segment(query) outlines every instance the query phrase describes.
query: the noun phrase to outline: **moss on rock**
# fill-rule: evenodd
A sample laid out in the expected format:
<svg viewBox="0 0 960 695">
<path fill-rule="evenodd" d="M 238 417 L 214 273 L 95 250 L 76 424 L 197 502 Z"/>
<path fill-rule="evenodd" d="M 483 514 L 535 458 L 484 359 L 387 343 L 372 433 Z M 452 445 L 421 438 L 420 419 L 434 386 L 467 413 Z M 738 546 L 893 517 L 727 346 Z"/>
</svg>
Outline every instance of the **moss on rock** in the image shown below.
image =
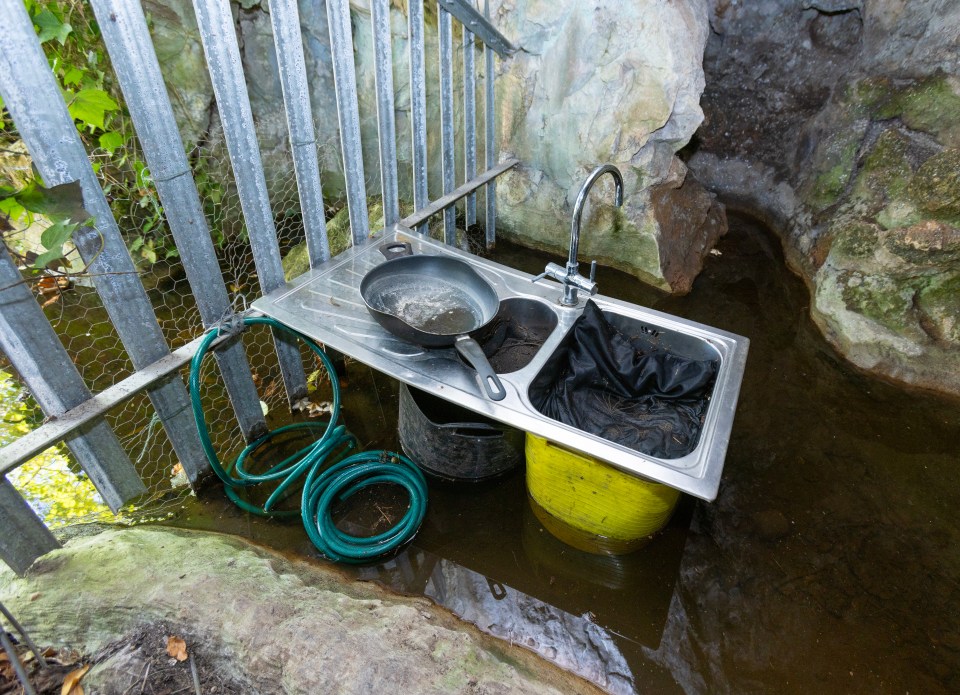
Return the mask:
<svg viewBox="0 0 960 695">
<path fill-rule="evenodd" d="M 893 128 L 886 130 L 878 137 L 873 146 L 864 158 L 853 193 L 854 197 L 869 201 L 882 202 L 905 197 L 914 173 L 908 156 L 909 144 L 905 136 Z"/>
<path fill-rule="evenodd" d="M 937 219 L 955 223 L 960 222 L 960 149 L 951 148 L 934 155 L 921 165 L 909 186 L 909 193 L 919 208 Z"/>
<path fill-rule="evenodd" d="M 960 271 L 956 273 L 937 277 L 919 292 L 916 298 L 916 305 L 920 315 L 921 324 L 926 332 L 937 342 L 955 345 L 960 345 Z"/>
</svg>

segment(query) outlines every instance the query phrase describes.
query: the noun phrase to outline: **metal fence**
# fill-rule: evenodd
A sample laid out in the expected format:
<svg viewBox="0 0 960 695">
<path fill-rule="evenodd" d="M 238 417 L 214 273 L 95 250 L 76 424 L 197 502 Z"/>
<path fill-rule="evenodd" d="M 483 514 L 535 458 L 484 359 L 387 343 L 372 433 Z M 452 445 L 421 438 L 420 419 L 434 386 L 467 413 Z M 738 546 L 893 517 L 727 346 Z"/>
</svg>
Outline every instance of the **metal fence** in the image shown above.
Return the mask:
<svg viewBox="0 0 960 695">
<path fill-rule="evenodd" d="M 114 512 L 147 490 L 140 468 L 131 459 L 131 451 L 166 435 L 165 447 L 195 483 L 208 469 L 189 410 L 182 374 L 199 341 L 190 337 L 230 316 L 241 293 L 266 293 L 284 284 L 280 247 L 304 238 L 312 267 L 331 258 L 316 135 L 296 0 L 272 0 L 270 12 L 286 115 L 299 212 L 288 225 L 273 207 L 267 186 L 229 0 L 193 0 L 232 172 L 233 195 L 221 206 L 239 202 L 250 248 L 238 260 L 210 240 L 218 221 L 205 212 L 177 127 L 139 0 L 91 0 L 92 5 L 179 258 L 176 263 L 191 291 L 148 292 L 126 247 L 88 153 L 83 146 L 21 0 L 0 0 L 0 92 L 36 167 L 48 186 L 78 181 L 95 226 L 78 229 L 73 239 L 96 289 L 79 292 L 75 301 L 91 301 L 91 313 L 103 312 L 102 330 L 66 336 L 56 318 L 50 322 L 7 251 L 0 244 L 0 349 L 46 415 L 46 423 L 0 449 L 0 557 L 18 573 L 59 543 L 5 476 L 60 441 Z M 413 191 L 398 191 L 395 108 L 389 25 L 391 0 L 372 0 L 380 182 L 385 227 L 397 223 L 427 233 L 429 218 L 442 214 L 444 241 L 456 243 L 455 204 L 463 198 L 466 224 L 476 223 L 477 191 L 485 188 L 485 241 L 491 246 L 495 237 L 495 178 L 517 162 L 495 161 L 494 54 L 508 55 L 513 49 L 487 18 L 465 0 L 438 1 L 442 190 L 432 201 L 428 192 L 427 109 L 423 3 L 410 0 L 407 10 L 411 96 Z M 237 430 L 249 441 L 267 429 L 261 403 L 265 383 L 251 367 L 276 373 L 272 399 L 295 404 L 307 394 L 307 378 L 298 346 L 280 335 L 274 336 L 272 355 L 245 336 L 223 336 L 215 360 Z M 373 230 L 367 212 L 368 182 L 364 172 L 349 1 L 326 0 L 351 242 L 365 244 Z M 109 422 L 128 410 L 151 414 L 135 435 L 122 442 Z M 454 89 L 454 18 L 460 24 L 463 92 Z M 484 108 L 476 109 L 477 50 L 483 52 Z M 478 114 L 484 127 L 485 171 L 477 175 Z M 462 143 L 456 144 L 455 99 L 463 104 Z M 412 198 L 414 213 L 401 217 L 400 196 Z M 258 287 L 241 287 L 251 275 L 252 264 Z M 464 170 L 455 172 L 458 148 Z M 170 313 L 192 318 L 172 323 Z M 173 271 L 170 282 L 184 284 Z"/>
</svg>

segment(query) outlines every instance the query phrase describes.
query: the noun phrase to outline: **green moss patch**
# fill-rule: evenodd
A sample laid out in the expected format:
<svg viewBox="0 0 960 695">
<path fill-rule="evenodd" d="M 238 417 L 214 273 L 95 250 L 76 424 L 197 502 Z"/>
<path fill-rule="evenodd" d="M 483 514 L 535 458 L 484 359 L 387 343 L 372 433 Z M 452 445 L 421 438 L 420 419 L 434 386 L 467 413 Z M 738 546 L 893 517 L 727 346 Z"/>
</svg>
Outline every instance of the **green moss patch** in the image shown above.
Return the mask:
<svg viewBox="0 0 960 695">
<path fill-rule="evenodd" d="M 909 193 L 920 209 L 940 220 L 953 223 L 960 222 L 960 149 L 946 149 L 928 159 L 918 170 L 909 187 Z"/>
</svg>

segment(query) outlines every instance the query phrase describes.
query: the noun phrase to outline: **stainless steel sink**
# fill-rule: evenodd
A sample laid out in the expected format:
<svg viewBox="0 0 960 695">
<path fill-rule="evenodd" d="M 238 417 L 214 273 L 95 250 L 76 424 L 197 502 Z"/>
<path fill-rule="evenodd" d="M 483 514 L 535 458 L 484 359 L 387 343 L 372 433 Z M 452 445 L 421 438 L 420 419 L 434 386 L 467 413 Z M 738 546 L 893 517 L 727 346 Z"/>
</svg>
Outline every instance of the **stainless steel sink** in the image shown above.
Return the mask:
<svg viewBox="0 0 960 695">
<path fill-rule="evenodd" d="M 716 497 L 733 421 L 748 348 L 747 338 L 601 295 L 593 298 L 608 319 L 624 328 L 657 331 L 662 345 L 682 356 L 716 359 L 720 365 L 697 446 L 682 458 L 662 459 L 646 455 L 543 416 L 530 402 L 529 387 L 549 372 L 566 336 L 583 309 L 583 303 L 570 308 L 560 305 L 561 285 L 551 282 L 531 283 L 532 276 L 464 252 L 400 227 L 382 234 L 365 246 L 355 247 L 255 302 L 253 308 L 351 357 L 408 384 L 492 418 L 601 459 L 625 471 L 670 486 L 710 501 Z M 415 253 L 455 256 L 468 262 L 494 286 L 501 300 L 502 309 L 516 315 L 518 324 L 529 326 L 543 343 L 525 365 L 499 374 L 508 395 L 496 403 L 485 397 L 475 372 L 463 363 L 452 348 L 425 349 L 391 336 L 370 317 L 359 293 L 359 283 L 368 270 L 385 261 L 377 246 L 395 241 L 410 241 Z"/>
</svg>

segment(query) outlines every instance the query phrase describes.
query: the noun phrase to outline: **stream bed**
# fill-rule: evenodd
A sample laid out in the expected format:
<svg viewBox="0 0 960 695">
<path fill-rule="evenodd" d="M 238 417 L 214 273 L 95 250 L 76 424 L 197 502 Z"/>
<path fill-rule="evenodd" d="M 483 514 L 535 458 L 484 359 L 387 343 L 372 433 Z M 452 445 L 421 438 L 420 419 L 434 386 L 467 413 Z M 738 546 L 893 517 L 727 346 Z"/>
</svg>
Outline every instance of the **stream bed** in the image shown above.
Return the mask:
<svg viewBox="0 0 960 695">
<path fill-rule="evenodd" d="M 687 297 L 668 297 L 615 270 L 599 269 L 598 278 L 602 293 L 750 337 L 750 353 L 719 495 L 713 504 L 684 498 L 668 527 L 639 552 L 623 557 L 594 556 L 567 547 L 544 530 L 528 506 L 522 470 L 490 482 L 455 485 L 431 482 L 427 519 L 411 547 L 385 563 L 351 570 L 358 579 L 378 581 L 400 592 L 425 595 L 490 633 L 525 646 L 613 692 L 718 693 L 782 692 L 947 693 L 960 691 L 960 518 L 960 402 L 884 383 L 852 370 L 826 343 L 808 318 L 809 292 L 785 267 L 777 239 L 751 219 L 730 215 L 730 229 Z M 319 557 L 298 522 L 267 521 L 238 511 L 216 490 L 188 502 L 167 524 L 233 533 L 297 556 Z M 364 448 L 397 448 L 397 382 L 356 362 L 348 362 L 343 417 Z M 501 242 L 493 259 L 533 274 L 554 258 Z"/>
</svg>

